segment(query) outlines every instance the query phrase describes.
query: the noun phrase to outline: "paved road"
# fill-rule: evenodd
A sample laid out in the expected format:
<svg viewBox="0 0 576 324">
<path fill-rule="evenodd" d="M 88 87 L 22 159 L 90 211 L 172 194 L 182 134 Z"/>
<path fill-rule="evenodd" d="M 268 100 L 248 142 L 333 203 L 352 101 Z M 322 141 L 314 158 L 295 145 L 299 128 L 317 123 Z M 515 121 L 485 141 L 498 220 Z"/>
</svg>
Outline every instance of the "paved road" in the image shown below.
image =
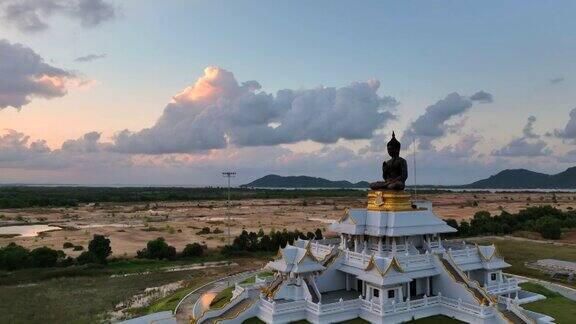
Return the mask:
<svg viewBox="0 0 576 324">
<path fill-rule="evenodd" d="M 176 310 L 176 317 L 177 323 L 188 324 L 192 315 L 192 309 L 197 300 L 205 293 L 212 290 L 217 291 L 221 290 L 229 286 L 242 281 L 258 273 L 261 269 L 255 270 L 240 273 L 232 276 L 219 279 L 198 288 L 183 298 Z"/>
</svg>

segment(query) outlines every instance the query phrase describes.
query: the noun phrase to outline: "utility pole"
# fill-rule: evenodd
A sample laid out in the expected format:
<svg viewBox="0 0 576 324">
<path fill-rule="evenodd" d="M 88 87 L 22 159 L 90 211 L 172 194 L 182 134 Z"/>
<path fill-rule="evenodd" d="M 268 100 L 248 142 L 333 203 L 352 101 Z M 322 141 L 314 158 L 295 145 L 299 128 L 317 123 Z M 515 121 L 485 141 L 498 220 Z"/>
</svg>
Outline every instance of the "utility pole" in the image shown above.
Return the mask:
<svg viewBox="0 0 576 324">
<path fill-rule="evenodd" d="M 417 188 L 416 167 L 416 141 L 414 137 L 413 140 L 413 164 L 414 182 L 414 198 L 417 199 Z"/>
<path fill-rule="evenodd" d="M 230 225 L 231 221 L 230 216 L 230 194 L 231 182 L 231 178 L 236 176 L 236 172 L 232 172 L 228 171 L 226 172 L 222 172 L 222 175 L 227 178 L 227 229 L 228 241 L 228 245 L 231 246 L 231 240 Z"/>
</svg>

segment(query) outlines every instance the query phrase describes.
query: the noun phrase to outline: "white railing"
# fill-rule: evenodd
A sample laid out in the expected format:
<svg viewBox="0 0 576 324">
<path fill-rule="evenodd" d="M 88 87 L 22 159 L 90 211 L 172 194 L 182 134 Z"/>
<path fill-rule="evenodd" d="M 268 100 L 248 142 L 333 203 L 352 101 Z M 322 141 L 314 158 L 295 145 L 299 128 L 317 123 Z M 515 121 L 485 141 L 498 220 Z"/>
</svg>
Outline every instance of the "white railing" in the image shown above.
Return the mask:
<svg viewBox="0 0 576 324">
<path fill-rule="evenodd" d="M 350 251 L 346 251 L 345 254 L 345 264 L 349 265 L 350 266 L 361 268 L 363 269 L 367 266 L 369 261 L 371 257 L 371 255 L 363 253 L 361 253 Z"/>
<path fill-rule="evenodd" d="M 406 270 L 414 270 L 426 268 L 433 266 L 432 255 L 430 254 L 416 254 L 412 255 L 398 255 L 397 258 L 402 268 Z"/>
<path fill-rule="evenodd" d="M 395 302 L 383 304 L 376 300 L 369 301 L 361 298 L 324 304 L 320 303 L 314 303 L 309 300 L 302 300 L 289 302 L 277 303 L 261 298 L 261 306 L 265 311 L 276 315 L 300 311 L 305 309 L 318 315 L 322 315 L 330 313 L 346 311 L 360 308 L 381 316 L 391 315 L 406 312 L 416 311 L 430 307 L 441 306 L 446 307 L 478 317 L 485 318 L 493 315 L 494 309 L 491 307 L 469 303 L 464 301 L 443 296 L 440 294 L 437 296 L 425 297 L 415 300 L 407 300 L 403 302 L 395 303 Z"/>
<path fill-rule="evenodd" d="M 448 250 L 449 254 L 456 263 L 460 263 L 478 261 L 480 260 L 480 257 L 478 253 L 478 249 L 474 247 L 470 247 L 466 246 L 464 249 L 454 250 L 453 251 L 450 247 Z"/>
<path fill-rule="evenodd" d="M 518 285 L 518 280 L 515 278 L 510 278 L 505 281 L 485 286 L 486 290 L 491 294 L 497 294 L 510 291 L 512 290 L 516 290 L 520 288 Z"/>
<path fill-rule="evenodd" d="M 393 302 L 391 303 L 381 304 L 377 301 L 373 301 L 361 300 L 361 308 L 367 310 L 379 315 L 388 315 L 411 311 L 415 311 L 419 309 L 423 309 L 440 305 L 441 306 L 448 307 L 463 312 L 479 317 L 487 317 L 493 315 L 493 308 L 481 305 L 477 305 L 462 301 L 461 299 L 454 299 L 440 295 L 414 300 L 409 300 L 397 303 Z"/>
<path fill-rule="evenodd" d="M 323 258 L 327 255 L 331 253 L 333 248 L 331 246 L 322 244 L 315 242 L 311 242 L 310 245 L 310 250 L 315 257 L 318 258 Z"/>
<path fill-rule="evenodd" d="M 289 302 L 276 303 L 275 301 L 269 301 L 261 297 L 260 299 L 261 303 L 261 307 L 270 312 L 274 314 L 279 314 L 288 313 L 296 311 L 300 311 L 306 307 L 306 300 L 301 300 Z"/>
<path fill-rule="evenodd" d="M 324 304 L 320 303 L 313 303 L 312 301 L 308 300 L 306 305 L 307 309 L 319 315 L 324 314 L 336 312 L 341 312 L 359 308 L 360 299 L 355 299 L 344 301 L 341 299 L 340 301 L 332 303 Z"/>
<path fill-rule="evenodd" d="M 433 265 L 432 254 L 395 254 L 401 266 L 405 270 L 417 270 L 431 267 Z M 370 259 L 373 256 L 369 254 L 355 252 L 351 251 L 345 251 L 345 264 L 351 266 L 363 269 L 367 266 Z"/>
</svg>

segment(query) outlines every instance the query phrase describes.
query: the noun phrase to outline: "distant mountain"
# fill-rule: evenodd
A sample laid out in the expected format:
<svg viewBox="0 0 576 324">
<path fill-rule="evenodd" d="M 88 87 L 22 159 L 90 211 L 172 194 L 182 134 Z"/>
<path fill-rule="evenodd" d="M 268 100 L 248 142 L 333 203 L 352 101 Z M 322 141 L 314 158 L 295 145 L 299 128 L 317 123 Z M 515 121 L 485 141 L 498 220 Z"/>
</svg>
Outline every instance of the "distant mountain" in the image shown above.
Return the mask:
<svg viewBox="0 0 576 324">
<path fill-rule="evenodd" d="M 524 169 L 510 169 L 504 170 L 486 179 L 480 180 L 462 187 L 471 188 L 486 189 L 490 188 L 497 189 L 576 189 L 576 167 L 572 167 L 560 173 L 551 175 L 536 172 Z"/>
<path fill-rule="evenodd" d="M 242 186 L 243 187 L 275 188 L 358 188 L 365 189 L 369 187 L 369 183 L 365 181 L 354 183 L 347 181 L 333 181 L 317 177 L 301 176 L 289 176 L 267 175 L 263 177 Z"/>
</svg>

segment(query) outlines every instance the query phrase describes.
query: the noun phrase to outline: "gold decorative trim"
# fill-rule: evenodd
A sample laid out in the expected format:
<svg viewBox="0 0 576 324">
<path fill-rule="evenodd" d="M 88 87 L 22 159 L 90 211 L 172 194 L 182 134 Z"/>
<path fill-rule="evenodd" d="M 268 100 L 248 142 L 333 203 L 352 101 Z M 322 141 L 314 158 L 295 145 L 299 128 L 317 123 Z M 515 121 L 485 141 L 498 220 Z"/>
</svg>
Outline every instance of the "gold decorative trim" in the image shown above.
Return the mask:
<svg viewBox="0 0 576 324">
<path fill-rule="evenodd" d="M 350 217 L 350 210 L 349 208 L 345 208 L 344 215 L 341 216 L 338 222 L 339 223 L 341 223 L 348 218 L 350 218 L 352 223 L 356 225 L 358 225 L 353 217 Z"/>
<path fill-rule="evenodd" d="M 391 191 L 369 190 L 367 196 L 368 198 L 367 209 L 371 211 L 409 211 L 413 210 L 412 205 L 410 199 L 410 195 L 404 191 Z"/>
<path fill-rule="evenodd" d="M 384 270 L 380 269 L 377 263 L 376 263 L 374 254 L 373 254 L 370 259 L 365 271 L 368 271 L 375 267 L 379 274 L 383 277 L 389 272 L 392 267 L 393 267 L 399 272 L 403 273 L 405 271 L 404 270 L 395 256 L 392 259 Z"/>
</svg>

